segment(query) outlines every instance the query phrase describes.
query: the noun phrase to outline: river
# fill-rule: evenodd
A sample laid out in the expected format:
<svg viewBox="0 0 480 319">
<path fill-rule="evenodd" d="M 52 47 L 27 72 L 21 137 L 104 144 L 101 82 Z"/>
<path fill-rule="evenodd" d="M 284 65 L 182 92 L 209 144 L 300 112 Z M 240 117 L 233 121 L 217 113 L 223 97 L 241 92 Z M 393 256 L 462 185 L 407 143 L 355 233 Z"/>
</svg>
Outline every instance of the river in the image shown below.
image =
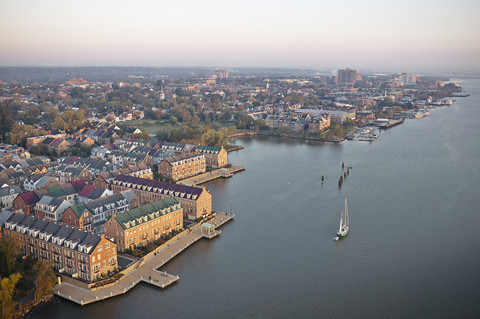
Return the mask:
<svg viewBox="0 0 480 319">
<path fill-rule="evenodd" d="M 229 162 L 246 167 L 246 171 L 236 174 L 233 178 L 211 182 L 205 185 L 213 195 L 213 209 L 236 213 L 234 221 L 224 226 L 220 236 L 212 240 L 201 240 L 162 268 L 181 277 L 177 283 L 163 290 L 142 283 L 125 295 L 83 307 L 60 299 L 33 312 L 28 318 L 319 318 L 450 318 L 473 317 L 480 312 L 480 186 L 480 80 L 456 80 L 471 97 L 460 98 L 451 106 L 431 110 L 429 117 L 407 121 L 403 124 L 380 133 L 376 142 L 345 141 L 339 145 L 264 137 L 248 138 L 233 140 L 246 148 L 229 154 Z M 350 231 L 347 238 L 333 242 L 345 198 L 349 199 Z M 337 185 L 343 163 L 352 169 L 340 189 Z M 321 175 L 326 175 L 325 183 L 321 183 Z"/>
</svg>

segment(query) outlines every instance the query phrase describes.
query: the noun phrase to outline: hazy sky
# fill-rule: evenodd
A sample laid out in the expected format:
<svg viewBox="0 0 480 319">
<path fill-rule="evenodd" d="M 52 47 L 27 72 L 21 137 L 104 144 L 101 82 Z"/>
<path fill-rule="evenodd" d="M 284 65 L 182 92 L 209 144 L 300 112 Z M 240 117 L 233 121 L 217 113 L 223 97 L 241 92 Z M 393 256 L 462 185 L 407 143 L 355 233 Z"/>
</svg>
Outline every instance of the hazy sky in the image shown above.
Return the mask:
<svg viewBox="0 0 480 319">
<path fill-rule="evenodd" d="M 405 0 L 401 1 L 377 0 L 291 0 L 245 0 L 241 1 L 215 0 L 138 0 L 134 1 L 86 0 L 79 1 L 63 0 L 0 0 L 0 65 L 34 65 L 75 66 L 116 65 L 150 66 L 299 67 L 312 68 L 349 66 L 356 68 L 422 70 L 480 70 L 480 0 Z"/>
</svg>

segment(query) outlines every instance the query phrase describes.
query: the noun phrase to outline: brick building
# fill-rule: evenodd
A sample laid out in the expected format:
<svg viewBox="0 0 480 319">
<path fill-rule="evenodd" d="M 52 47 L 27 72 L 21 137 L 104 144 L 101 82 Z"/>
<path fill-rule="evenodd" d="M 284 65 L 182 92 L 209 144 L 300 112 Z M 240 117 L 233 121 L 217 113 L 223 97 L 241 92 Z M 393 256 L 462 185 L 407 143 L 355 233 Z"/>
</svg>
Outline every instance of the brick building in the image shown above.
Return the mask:
<svg viewBox="0 0 480 319">
<path fill-rule="evenodd" d="M 118 249 L 121 251 L 134 246 L 143 246 L 159 238 L 164 234 L 168 234 L 173 230 L 179 230 L 183 228 L 183 210 L 179 202 L 172 197 L 166 197 L 162 200 L 156 200 L 150 203 L 130 210 L 122 214 L 115 215 L 108 220 L 104 225 L 104 234 L 110 239 L 117 244 Z"/>
<path fill-rule="evenodd" d="M 138 164 L 140 165 L 135 165 L 129 166 L 125 168 L 120 169 L 99 174 L 92 182 L 92 184 L 98 187 L 108 188 L 115 177 L 119 175 L 125 175 L 138 177 L 148 179 L 153 179 L 153 173 L 151 168 L 143 164 Z"/>
<path fill-rule="evenodd" d="M 149 203 L 156 200 L 171 196 L 178 200 L 183 208 L 184 218 L 195 219 L 208 215 L 212 212 L 212 195 L 204 188 L 194 187 L 146 179 L 122 175 L 118 175 L 113 181 L 111 185 L 112 192 L 117 193 L 126 190 L 133 190 L 140 200 L 141 204 Z"/>
<path fill-rule="evenodd" d="M 172 157 L 167 158 L 162 161 L 158 166 L 158 172 L 164 177 L 173 181 L 176 181 L 191 177 L 202 173 L 206 172 L 206 159 L 204 155 L 198 151 L 194 151 L 196 152 L 187 153 Z"/>
<path fill-rule="evenodd" d="M 102 235 L 100 236 L 89 233 L 42 219 L 38 219 L 32 215 L 28 216 L 21 214 L 14 214 L 5 223 L 4 233 L 5 237 L 9 236 L 14 238 L 19 242 L 22 253 L 53 262 L 56 271 L 84 281 L 90 282 L 112 271 L 117 268 L 117 248 L 116 244 L 107 239 Z"/>
<path fill-rule="evenodd" d="M 22 193 L 17 196 L 14 200 L 13 203 L 13 207 L 15 211 L 20 211 L 20 210 L 24 213 L 28 215 L 33 214 L 34 209 L 35 205 L 40 199 L 34 191 L 29 191 L 31 192 Z"/>
<path fill-rule="evenodd" d="M 226 166 L 228 163 L 228 154 L 224 148 L 222 147 L 217 147 L 200 145 L 196 147 L 196 151 L 198 151 L 205 156 L 206 162 L 206 167 L 209 168 L 220 168 Z"/>
<path fill-rule="evenodd" d="M 66 209 L 62 216 L 62 224 L 67 225 L 72 227 L 97 233 L 103 233 L 103 225 L 112 215 L 124 213 L 129 210 L 139 206 L 139 200 L 132 190 L 128 190 L 110 196 L 101 198 L 96 200 L 71 206 Z"/>
</svg>

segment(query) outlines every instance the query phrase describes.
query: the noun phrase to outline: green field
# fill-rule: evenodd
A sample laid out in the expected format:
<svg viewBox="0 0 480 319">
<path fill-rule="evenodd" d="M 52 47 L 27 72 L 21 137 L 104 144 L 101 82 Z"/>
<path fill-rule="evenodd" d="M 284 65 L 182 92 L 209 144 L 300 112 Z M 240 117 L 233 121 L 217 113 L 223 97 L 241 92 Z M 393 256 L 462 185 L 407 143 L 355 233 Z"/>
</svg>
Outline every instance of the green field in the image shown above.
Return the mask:
<svg viewBox="0 0 480 319">
<path fill-rule="evenodd" d="M 134 120 L 119 122 L 116 124 L 120 127 L 134 126 L 146 131 L 148 134 L 155 135 L 160 131 L 164 130 L 165 126 L 170 122 L 164 119 L 164 120 L 143 119 L 141 120 Z M 228 128 L 232 127 L 236 123 L 228 121 L 220 121 L 221 126 Z"/>
<path fill-rule="evenodd" d="M 147 119 L 144 119 L 140 120 L 133 120 L 116 123 L 119 127 L 123 127 L 132 126 L 140 128 L 142 130 L 146 130 L 147 133 L 152 135 L 156 135 L 156 133 L 163 130 L 165 126 L 168 122 L 167 120 L 157 120 Z"/>
</svg>

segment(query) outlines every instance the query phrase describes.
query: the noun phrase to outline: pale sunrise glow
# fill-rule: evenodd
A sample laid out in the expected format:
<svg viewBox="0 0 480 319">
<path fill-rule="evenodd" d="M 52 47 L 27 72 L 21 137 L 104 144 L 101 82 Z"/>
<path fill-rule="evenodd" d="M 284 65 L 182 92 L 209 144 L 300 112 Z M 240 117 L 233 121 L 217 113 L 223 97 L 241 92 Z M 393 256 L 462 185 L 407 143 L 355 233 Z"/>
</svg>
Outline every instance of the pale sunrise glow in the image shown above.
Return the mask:
<svg viewBox="0 0 480 319">
<path fill-rule="evenodd" d="M 480 71 L 480 2 L 472 0 L 448 1 L 405 1 L 401 2 L 383 1 L 251 1 L 231 2 L 214 0 L 200 1 L 53 1 L 16 0 L 0 3 L 0 65 L 7 66 L 37 65 L 62 66 L 104 65 L 183 66 L 323 67 L 352 66 L 363 68 L 373 67 L 402 69 Z"/>
</svg>

